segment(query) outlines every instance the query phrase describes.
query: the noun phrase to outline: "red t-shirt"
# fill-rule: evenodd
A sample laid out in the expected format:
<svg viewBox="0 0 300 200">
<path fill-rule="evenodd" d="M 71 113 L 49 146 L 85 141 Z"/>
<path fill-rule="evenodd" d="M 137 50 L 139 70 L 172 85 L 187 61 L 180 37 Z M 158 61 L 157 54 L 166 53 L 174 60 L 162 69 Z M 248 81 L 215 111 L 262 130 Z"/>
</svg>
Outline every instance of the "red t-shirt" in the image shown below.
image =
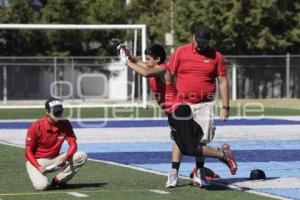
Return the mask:
<svg viewBox="0 0 300 200">
<path fill-rule="evenodd" d="M 174 52 L 171 57 L 168 64 L 168 68 L 176 77 L 176 86 L 178 93 L 179 97 L 183 99 L 183 101 L 190 103 L 194 103 L 205 102 L 214 100 L 214 96 L 216 88 L 216 78 L 219 76 L 227 76 L 227 70 L 223 59 L 222 54 L 215 50 L 210 48 L 204 56 L 198 53 L 191 43 L 178 48 Z"/>
<path fill-rule="evenodd" d="M 58 156 L 62 145 L 65 140 L 67 141 L 70 147 L 67 153 L 67 156 L 70 157 L 75 153 L 77 149 L 76 138 L 71 125 L 68 120 L 62 120 L 56 123 L 50 123 L 47 116 L 46 116 L 32 123 L 28 130 L 25 142 L 26 146 L 25 156 L 27 161 L 28 159 L 35 167 L 39 167 L 35 159 L 42 158 L 54 158 Z M 28 151 L 29 147 L 31 151 Z M 33 154 L 34 158 L 31 158 Z"/>
<path fill-rule="evenodd" d="M 148 80 L 150 88 L 153 94 L 154 99 L 157 101 L 160 106 L 167 114 L 172 112 L 180 105 L 182 101 L 178 98 L 177 93 L 176 87 L 174 83 L 174 82 L 167 84 L 163 83 L 158 77 L 149 77 Z M 161 64 L 161 66 L 166 67 L 166 65 L 165 64 Z"/>
</svg>

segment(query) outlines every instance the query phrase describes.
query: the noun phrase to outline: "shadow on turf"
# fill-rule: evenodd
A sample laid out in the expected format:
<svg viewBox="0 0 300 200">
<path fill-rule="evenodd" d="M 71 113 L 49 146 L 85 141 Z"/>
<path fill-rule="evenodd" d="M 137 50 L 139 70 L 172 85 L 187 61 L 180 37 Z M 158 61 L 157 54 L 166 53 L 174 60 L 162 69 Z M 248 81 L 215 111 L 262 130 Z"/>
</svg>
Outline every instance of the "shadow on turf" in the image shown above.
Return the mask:
<svg viewBox="0 0 300 200">
<path fill-rule="evenodd" d="M 73 189 L 91 188 L 94 187 L 104 187 L 102 186 L 109 184 L 107 183 L 80 183 L 76 184 L 66 184 L 68 185 L 62 188 L 50 188 L 50 190 L 58 190 Z"/>
<path fill-rule="evenodd" d="M 201 189 L 212 190 L 228 190 L 228 188 L 224 186 L 213 184 L 207 187 L 203 188 L 202 187 Z M 199 186 L 193 184 L 193 182 L 188 182 L 186 183 L 179 183 L 176 187 L 176 188 L 185 187 L 198 187 L 199 189 L 201 188 Z M 170 189 L 174 189 L 172 188 L 167 188 Z"/>
<path fill-rule="evenodd" d="M 249 181 L 249 179 L 245 178 L 230 178 L 228 179 L 217 179 L 213 181 L 209 182 L 211 183 L 211 185 L 204 188 L 201 189 L 203 189 L 215 191 L 220 190 L 232 190 L 228 186 L 235 183 Z M 186 186 L 195 187 L 200 187 L 195 185 L 194 186 L 193 182 L 190 182 L 186 183 L 181 183 L 176 186 L 177 188 L 180 187 L 188 187 Z M 244 187 L 240 187 L 240 189 L 245 190 L 251 190 L 251 188 Z M 267 178 L 267 180 L 271 180 L 279 178 L 280 177 L 270 177 L 272 178 Z M 260 180 L 258 181 L 262 181 L 264 180 Z"/>
</svg>

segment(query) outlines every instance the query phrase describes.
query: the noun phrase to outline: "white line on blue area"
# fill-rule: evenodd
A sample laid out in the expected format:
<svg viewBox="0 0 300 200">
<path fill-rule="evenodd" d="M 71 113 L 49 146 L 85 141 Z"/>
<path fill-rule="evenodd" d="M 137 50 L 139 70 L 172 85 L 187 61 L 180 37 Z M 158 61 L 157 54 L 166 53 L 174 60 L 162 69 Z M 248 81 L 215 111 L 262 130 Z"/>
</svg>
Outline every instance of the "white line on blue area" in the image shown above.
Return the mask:
<svg viewBox="0 0 300 200">
<path fill-rule="evenodd" d="M 140 152 L 141 150 L 144 152 L 154 152 L 167 151 L 171 151 L 172 146 L 173 142 L 152 142 L 118 143 L 83 143 L 78 145 L 79 149 L 86 152 L 96 152 L 100 153 L 111 152 Z M 210 146 L 217 147 L 225 143 L 230 143 L 232 150 L 247 150 L 251 149 L 260 150 L 272 150 L 295 149 L 300 149 L 300 140 L 272 141 L 262 141 L 255 140 L 251 141 L 230 141 L 214 142 L 210 143 Z M 67 145 L 64 145 L 62 150 L 64 151 L 67 149 Z"/>
<path fill-rule="evenodd" d="M 262 192 L 258 190 L 254 190 L 249 188 L 244 188 L 237 185 L 231 184 L 227 185 L 229 184 L 224 184 L 223 182 L 219 181 L 214 181 L 213 180 L 214 184 L 229 188 L 242 191 L 249 193 L 255 194 L 263 196 L 272 198 L 282 200 L 293 200 L 293 199 L 286 197 L 278 196 L 271 193 Z"/>
<path fill-rule="evenodd" d="M 84 120 L 80 120 L 71 121 L 73 128 L 113 128 L 144 127 L 168 127 L 168 123 L 166 119 L 157 119 L 155 120 L 150 118 L 142 120 L 136 119 L 130 120 L 122 119 L 118 120 L 116 119 L 112 120 L 108 118 L 100 120 L 92 120 L 88 121 Z M 273 118 L 234 118 L 230 119 L 225 123 L 221 122 L 217 117 L 215 120 L 215 124 L 219 126 L 223 126 L 223 125 L 227 126 L 256 125 L 300 125 L 300 121 L 296 120 Z M 31 123 L 30 121 L 0 121 L 0 129 L 11 129 L 13 128 L 18 129 L 27 129 Z"/>
<path fill-rule="evenodd" d="M 262 192 L 271 193 L 277 195 L 283 196 L 288 198 L 299 199 L 300 193 L 300 188 L 296 189 L 292 188 L 294 189 L 285 188 L 281 189 L 274 188 L 276 189 L 271 188 L 273 189 L 260 189 L 258 190 Z"/>
</svg>

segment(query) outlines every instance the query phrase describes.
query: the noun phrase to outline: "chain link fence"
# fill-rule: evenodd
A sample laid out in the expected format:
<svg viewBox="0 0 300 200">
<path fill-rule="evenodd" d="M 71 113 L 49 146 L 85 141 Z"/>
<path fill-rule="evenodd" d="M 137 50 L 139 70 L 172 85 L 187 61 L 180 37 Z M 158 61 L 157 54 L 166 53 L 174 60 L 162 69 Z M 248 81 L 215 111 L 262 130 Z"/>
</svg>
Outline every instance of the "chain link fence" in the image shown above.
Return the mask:
<svg viewBox="0 0 300 200">
<path fill-rule="evenodd" d="M 82 99 L 89 98 L 110 101 L 120 100 L 121 101 L 140 101 L 142 97 L 142 78 L 129 70 L 120 62 L 118 57 L 0 57 L 0 98 L 3 104 L 10 100 L 24 100 L 47 99 L 50 95 L 65 99 Z M 225 56 L 230 84 L 230 92 L 232 99 L 282 98 L 300 98 L 300 55 L 288 55 L 264 56 Z M 149 94 L 147 98 L 151 98 Z"/>
<path fill-rule="evenodd" d="M 286 54 L 288 55 L 252 56 L 227 56 L 225 57 L 229 72 L 229 76 L 232 99 L 241 99 L 286 98 L 299 98 L 300 96 L 299 86 L 300 68 L 300 55 L 292 55 Z"/>
</svg>

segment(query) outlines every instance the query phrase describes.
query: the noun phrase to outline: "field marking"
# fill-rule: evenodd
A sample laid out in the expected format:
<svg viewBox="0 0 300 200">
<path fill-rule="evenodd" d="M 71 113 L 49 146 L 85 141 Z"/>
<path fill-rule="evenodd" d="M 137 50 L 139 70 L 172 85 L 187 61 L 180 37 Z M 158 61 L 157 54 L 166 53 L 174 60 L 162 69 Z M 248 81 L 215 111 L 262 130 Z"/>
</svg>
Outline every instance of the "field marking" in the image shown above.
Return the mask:
<svg viewBox="0 0 300 200">
<path fill-rule="evenodd" d="M 289 198 L 286 198 L 262 192 L 256 191 L 250 188 L 244 188 L 234 184 L 228 184 L 220 182 L 213 182 L 217 185 L 228 188 L 239 190 L 246 192 L 255 194 L 263 196 L 270 197 L 277 199 L 285 200 L 289 200 Z M 97 162 L 105 163 L 109 164 L 123 167 L 128 168 L 134 169 L 140 171 L 146 172 L 159 175 L 167 176 L 167 174 L 165 173 L 159 172 L 152 170 L 142 168 L 134 166 L 126 165 L 118 163 L 107 161 L 91 159 L 88 159 Z M 45 193 L 15 193 L 1 194 L 0 192 L 0 196 L 4 196 L 23 195 L 27 195 L 44 194 L 48 194 L 51 192 L 47 192 Z M 0 143 L 5 144 L 11 146 L 24 148 L 24 146 L 18 145 L 17 145 L 3 141 L 1 142 L 0 140 Z M 115 192 L 112 190 L 102 190 L 100 191 L 94 191 L 97 192 Z M 146 191 L 145 189 L 143 190 L 123 190 L 126 191 Z M 190 178 L 179 176 L 183 179 L 189 180 L 188 179 Z M 67 193 L 65 192 L 52 192 L 53 194 L 58 193 Z M 89 192 L 91 191 L 87 191 L 85 192 Z M 120 191 L 122 190 L 117 190 Z"/>
<path fill-rule="evenodd" d="M 218 180 L 214 180 L 210 182 L 213 183 L 213 184 L 228 188 L 241 191 L 258 195 L 262 196 L 269 197 L 276 199 L 283 200 L 292 200 L 294 199 L 279 196 L 263 192 L 261 192 L 254 190 L 250 188 L 239 186 L 241 185 L 231 184 L 227 184 Z"/>
<path fill-rule="evenodd" d="M 161 194 L 169 194 L 171 193 L 166 191 L 155 189 L 151 190 L 148 191 L 156 193 Z"/>
<path fill-rule="evenodd" d="M 291 200 L 288 198 L 286 198 L 266 193 L 253 190 L 254 189 L 246 188 L 246 189 L 240 186 L 233 184 L 229 184 L 223 183 L 219 181 L 213 181 L 213 184 L 232 189 L 244 191 L 245 192 L 273 198 L 283 200 Z M 109 164 L 122 167 L 127 168 L 133 169 L 139 171 L 146 172 L 159 175 L 167 176 L 168 174 L 161 172 L 159 172 L 152 170 L 123 164 L 113 162 L 109 161 L 100 160 L 92 159 L 87 159 L 92 161 Z M 1 194 L 0 192 L 0 196 L 8 196 L 27 195 L 45 194 L 54 193 L 52 194 L 59 193 L 57 194 L 64 193 L 66 192 L 47 192 L 45 193 L 13 193 Z M 24 148 L 24 147 L 17 145 L 9 144 L 11 143 L 0 142 L 0 143 L 12 146 Z M 113 192 L 113 190 L 102 190 L 98 192 Z M 180 178 L 187 180 L 191 178 L 187 177 L 180 176 Z M 145 189 L 143 190 L 124 190 L 125 191 L 146 191 Z M 90 193 L 92 191 L 82 191 Z M 118 190 L 118 191 L 122 191 L 122 190 Z M 97 192 L 99 191 L 95 191 L 93 192 Z"/>
<path fill-rule="evenodd" d="M 153 142 L 170 142 L 169 129 L 168 127 L 148 127 L 146 128 L 106 128 L 105 130 L 97 128 L 98 129 L 88 128 L 79 130 L 75 128 L 74 130 L 78 139 L 78 144 L 88 143 L 92 144 L 105 143 L 120 143 Z M 244 126 L 237 128 L 233 126 L 219 126 L 215 135 L 214 142 L 231 141 L 258 141 L 265 140 L 269 141 L 292 140 L 300 140 L 300 135 L 298 130 L 300 129 L 300 125 L 295 125 L 291 126 L 287 125 L 269 126 L 256 126 L 251 125 L 247 126 Z M 26 137 L 26 129 L 0 129 L 0 140 L 19 145 L 23 145 Z M 283 132 L 289 133 L 287 137 Z"/>
<path fill-rule="evenodd" d="M 254 190 L 250 188 L 244 188 L 238 185 L 225 183 L 220 181 L 211 181 L 212 183 L 213 184 L 227 188 L 238 190 L 245 192 L 254 194 L 262 196 L 269 197 L 276 199 L 283 200 L 292 200 L 292 199 L 279 196 L 262 192 Z M 155 170 L 146 169 L 134 166 L 117 163 L 109 161 L 100 160 L 92 159 L 88 159 L 97 162 L 109 164 L 118 166 L 132 169 L 144 172 L 146 172 L 159 175 L 168 176 L 168 174 L 166 173 L 154 171 Z M 178 176 L 181 178 L 186 180 L 190 180 L 190 178 L 188 177 Z"/>
<path fill-rule="evenodd" d="M 67 192 L 67 194 L 74 196 L 82 198 L 80 197 L 90 197 L 88 195 L 77 192 Z"/>
<path fill-rule="evenodd" d="M 61 191 L 45 191 L 43 192 L 28 192 L 10 193 L 0 193 L 0 196 L 23 196 L 28 195 L 26 196 L 35 195 L 41 195 L 58 194 L 68 194 L 73 192 Z M 127 193 L 130 192 L 146 192 L 150 190 L 148 189 L 102 189 L 98 190 L 93 190 L 95 191 L 87 190 L 83 190 L 79 192 L 86 193 L 102 193 L 104 192 L 108 193 L 123 192 Z"/>
<path fill-rule="evenodd" d="M 296 188 L 294 189 L 300 188 L 300 178 L 294 178 L 292 177 L 284 178 L 280 177 L 282 178 L 272 178 L 264 180 L 254 180 L 256 181 L 250 180 L 245 180 L 238 182 L 233 182 L 234 185 L 237 185 L 244 188 L 259 189 L 280 189 L 287 188 L 291 189 L 292 188 Z M 232 184 L 232 183 L 229 178 L 229 180 L 225 180 L 227 183 Z"/>
<path fill-rule="evenodd" d="M 21 148 L 25 148 L 25 146 L 24 145 L 11 143 L 0 139 L 0 144 L 7 145 L 7 146 L 11 146 Z"/>
</svg>

